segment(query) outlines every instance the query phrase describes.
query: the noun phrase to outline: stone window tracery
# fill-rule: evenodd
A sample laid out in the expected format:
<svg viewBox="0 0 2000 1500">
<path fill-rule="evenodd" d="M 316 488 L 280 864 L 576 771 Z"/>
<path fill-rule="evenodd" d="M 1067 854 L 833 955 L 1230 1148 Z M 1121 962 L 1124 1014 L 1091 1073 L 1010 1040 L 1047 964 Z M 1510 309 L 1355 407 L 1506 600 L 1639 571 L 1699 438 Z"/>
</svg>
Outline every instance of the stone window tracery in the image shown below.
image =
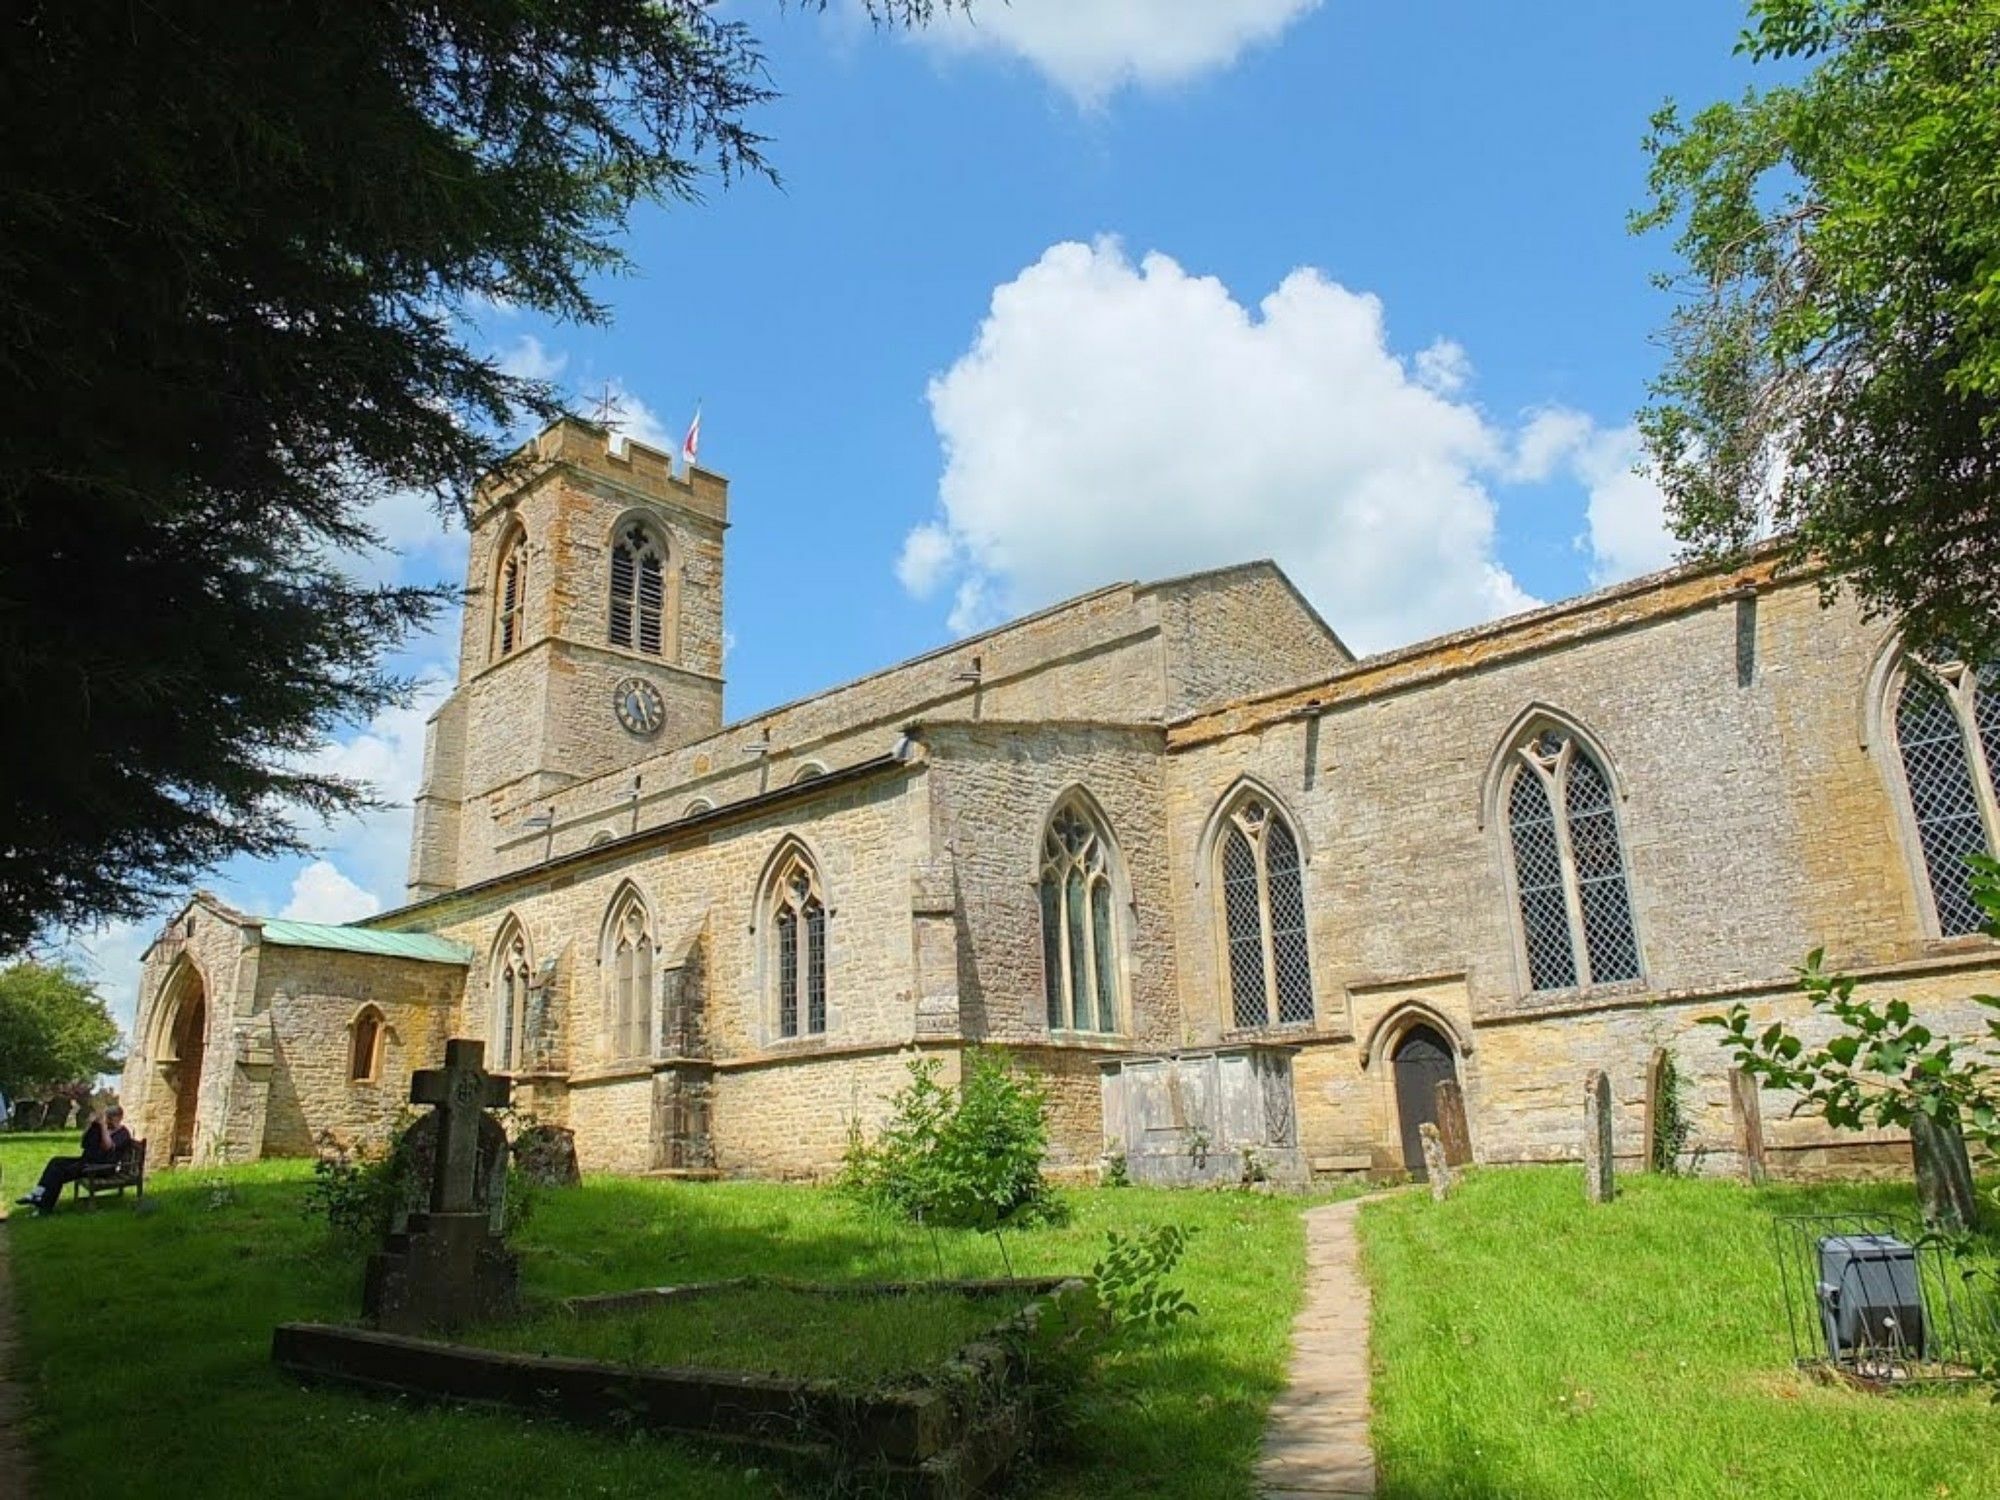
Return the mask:
<svg viewBox="0 0 2000 1500">
<path fill-rule="evenodd" d="M 790 852 L 771 888 L 769 925 L 772 933 L 771 967 L 774 979 L 778 1033 L 783 1039 L 824 1034 L 827 1028 L 826 908 L 816 867 L 801 849 Z"/>
<path fill-rule="evenodd" d="M 527 556 L 524 533 L 517 527 L 505 542 L 497 575 L 495 602 L 494 657 L 499 658 L 512 654 L 523 643 L 525 628 L 525 611 L 527 591 Z"/>
<path fill-rule="evenodd" d="M 362 1007 L 351 1024 L 349 1080 L 356 1083 L 375 1082 L 379 1076 L 385 1022 L 381 1010 L 371 1003 Z"/>
<path fill-rule="evenodd" d="M 1906 659 L 1895 702 L 1895 730 L 1913 818 L 1940 934 L 1947 937 L 1978 933 L 1985 919 L 1972 899 L 1968 856 L 1989 854 L 2000 840 L 2000 803 L 1996 802 L 1994 767 L 2000 766 L 2000 666 L 1989 664 L 1976 669 L 1957 659 L 1929 663 L 1913 657 Z"/>
<path fill-rule="evenodd" d="M 604 961 L 607 972 L 612 1054 L 618 1060 L 649 1056 L 652 1051 L 650 1029 L 651 999 L 654 989 L 655 950 L 647 908 L 636 891 L 627 888 L 618 899 L 607 922 Z"/>
<path fill-rule="evenodd" d="M 494 1066 L 501 1071 L 514 1071 L 520 1068 L 525 1051 L 525 1036 L 528 1002 L 532 971 L 525 933 L 517 923 L 511 923 L 503 932 L 496 951 L 494 971 Z"/>
<path fill-rule="evenodd" d="M 1504 798 L 1522 946 L 1531 990 L 1538 992 L 1638 980 L 1642 971 L 1612 784 L 1602 766 L 1574 733 L 1544 726 L 1515 747 Z"/>
<path fill-rule="evenodd" d="M 608 618 L 609 639 L 612 644 L 656 656 L 663 654 L 663 620 L 665 597 L 664 547 L 642 526 L 635 523 L 623 529 L 612 548 Z"/>
<path fill-rule="evenodd" d="M 1239 1028 L 1312 1023 L 1315 1016 L 1299 846 L 1286 820 L 1263 797 L 1243 797 L 1226 818 L 1218 843 L 1218 861 L 1234 1025 Z"/>
<path fill-rule="evenodd" d="M 1043 840 L 1039 883 L 1047 1021 L 1052 1030 L 1115 1032 L 1121 1009 L 1120 967 L 1112 885 L 1110 841 L 1095 819 L 1075 803 L 1067 803 L 1052 817 Z"/>
</svg>

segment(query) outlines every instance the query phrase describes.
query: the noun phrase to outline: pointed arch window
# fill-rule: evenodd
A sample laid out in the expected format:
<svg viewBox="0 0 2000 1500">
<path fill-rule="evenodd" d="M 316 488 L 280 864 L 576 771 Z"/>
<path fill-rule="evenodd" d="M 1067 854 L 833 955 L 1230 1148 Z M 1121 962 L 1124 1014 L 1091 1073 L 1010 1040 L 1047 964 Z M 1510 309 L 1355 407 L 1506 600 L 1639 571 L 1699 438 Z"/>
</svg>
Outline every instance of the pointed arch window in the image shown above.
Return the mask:
<svg viewBox="0 0 2000 1500">
<path fill-rule="evenodd" d="M 1972 899 L 1969 856 L 1990 854 L 2000 841 L 2000 802 L 1996 802 L 1995 768 L 2000 765 L 2000 667 L 1990 663 L 1976 669 L 1961 661 L 1926 662 L 1907 657 L 1895 702 L 1896 736 L 1927 881 L 1940 934 L 1947 937 L 1979 933 L 1985 918 Z"/>
<path fill-rule="evenodd" d="M 1224 820 L 1216 848 L 1234 1023 L 1239 1028 L 1311 1023 L 1316 1016 L 1307 940 L 1300 853 L 1297 839 L 1285 819 L 1262 797 L 1243 798 Z"/>
<path fill-rule="evenodd" d="M 608 981 L 608 1006 L 613 1056 L 622 1060 L 652 1055 L 651 1021 L 655 966 L 655 950 L 649 913 L 637 891 L 628 887 L 616 900 L 606 922 L 603 959 Z"/>
<path fill-rule="evenodd" d="M 614 543 L 611 558 L 609 609 L 609 638 L 612 644 L 656 656 L 663 654 L 663 622 L 665 598 L 664 548 L 646 528 L 635 523 L 623 529 Z"/>
<path fill-rule="evenodd" d="M 1611 781 L 1596 758 L 1574 733 L 1547 726 L 1528 735 L 1511 753 L 1505 793 L 1506 817 L 1522 943 L 1531 990 L 1539 992 L 1637 980 L 1641 977 L 1639 949 Z"/>
<path fill-rule="evenodd" d="M 517 527 L 504 543 L 496 579 L 494 633 L 494 655 L 496 659 L 512 654 L 524 641 L 528 565 L 525 533 Z"/>
<path fill-rule="evenodd" d="M 526 1049 L 525 1035 L 532 968 L 525 933 L 516 922 L 503 931 L 495 956 L 493 989 L 494 997 L 494 1066 L 503 1071 L 517 1071 L 522 1067 Z"/>
<path fill-rule="evenodd" d="M 1047 1021 L 1052 1030 L 1116 1032 L 1121 1012 L 1121 971 L 1112 877 L 1113 853 L 1108 836 L 1090 812 L 1072 802 L 1064 804 L 1050 821 L 1044 836 L 1039 880 Z"/>
<path fill-rule="evenodd" d="M 380 1075 L 381 1055 L 385 1029 L 385 1019 L 380 1009 L 371 1003 L 362 1007 L 351 1024 L 349 1071 L 349 1082 L 363 1083 L 376 1081 Z"/>
<path fill-rule="evenodd" d="M 827 913 L 817 869 L 803 851 L 794 850 L 784 861 L 772 886 L 768 905 L 772 947 L 769 961 L 774 980 L 778 1035 L 785 1038 L 825 1034 L 827 1027 Z"/>
</svg>

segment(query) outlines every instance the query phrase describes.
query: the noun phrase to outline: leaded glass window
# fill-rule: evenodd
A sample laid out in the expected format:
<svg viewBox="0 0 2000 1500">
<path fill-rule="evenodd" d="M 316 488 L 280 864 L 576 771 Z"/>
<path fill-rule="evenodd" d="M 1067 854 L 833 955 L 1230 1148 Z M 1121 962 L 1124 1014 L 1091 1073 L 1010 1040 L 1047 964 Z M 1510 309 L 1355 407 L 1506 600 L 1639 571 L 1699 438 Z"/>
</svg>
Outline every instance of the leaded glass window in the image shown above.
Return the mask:
<svg viewBox="0 0 2000 1500">
<path fill-rule="evenodd" d="M 499 658 L 509 655 L 521 645 L 524 638 L 525 610 L 527 590 L 527 558 L 524 534 L 516 530 L 506 542 L 497 576 L 494 639 L 494 655 Z"/>
<path fill-rule="evenodd" d="M 1972 899 L 1969 857 L 1991 853 L 2000 814 L 1995 802 L 1994 767 L 2000 763 L 2000 668 L 1990 665 L 1975 671 L 1961 662 L 1927 663 L 1912 660 L 1906 664 L 1896 703 L 1896 734 L 1923 860 L 1941 935 L 1958 936 L 1980 932 L 1984 916 Z"/>
<path fill-rule="evenodd" d="M 772 972 L 775 980 L 778 1033 L 783 1038 L 823 1034 L 827 1028 L 827 914 L 816 870 L 802 852 L 794 852 L 786 861 L 772 887 L 770 920 L 773 933 Z"/>
<path fill-rule="evenodd" d="M 1111 852 L 1107 836 L 1086 810 L 1071 802 L 1063 806 L 1051 821 L 1044 836 L 1040 880 L 1046 1012 L 1050 1029 L 1113 1033 L 1119 1024 L 1121 986 L 1111 882 Z"/>
<path fill-rule="evenodd" d="M 1531 990 L 1543 991 L 1638 980 L 1642 969 L 1612 785 L 1602 766 L 1573 733 L 1546 727 L 1515 749 L 1506 796 L 1506 814 L 1522 940 Z"/>
<path fill-rule="evenodd" d="M 647 910 L 636 890 L 627 888 L 618 899 L 607 924 L 605 960 L 609 971 L 612 1056 L 622 1059 L 650 1056 L 652 1051 L 651 1024 L 655 950 Z"/>
<path fill-rule="evenodd" d="M 1240 1028 L 1312 1023 L 1315 1013 L 1306 928 L 1301 861 L 1297 839 L 1287 823 L 1264 799 L 1247 796 L 1232 810 L 1220 834 L 1218 861 L 1234 1024 Z"/>
<path fill-rule="evenodd" d="M 514 1071 L 522 1066 L 525 1049 L 526 1016 L 531 980 L 531 965 L 524 931 L 512 921 L 502 935 L 496 956 L 494 985 L 495 1005 L 494 1035 L 496 1042 L 494 1065 L 504 1071 Z"/>
<path fill-rule="evenodd" d="M 612 644 L 654 655 L 662 654 L 665 589 L 663 550 L 646 529 L 634 523 L 620 534 L 612 548 L 608 624 L 609 638 Z"/>
</svg>

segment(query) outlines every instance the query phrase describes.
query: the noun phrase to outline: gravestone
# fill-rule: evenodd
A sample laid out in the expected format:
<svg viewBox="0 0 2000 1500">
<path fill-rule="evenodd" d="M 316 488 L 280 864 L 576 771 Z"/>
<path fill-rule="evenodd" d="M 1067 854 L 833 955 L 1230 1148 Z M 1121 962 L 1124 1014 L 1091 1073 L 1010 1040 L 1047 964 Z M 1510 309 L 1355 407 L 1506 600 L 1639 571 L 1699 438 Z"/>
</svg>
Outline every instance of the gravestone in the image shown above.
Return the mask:
<svg viewBox="0 0 2000 1500">
<path fill-rule="evenodd" d="M 1436 1124 L 1427 1121 L 1419 1124 L 1419 1133 L 1432 1199 L 1439 1202 L 1446 1201 L 1455 1185 L 1456 1177 L 1447 1155 L 1441 1132 Z"/>
<path fill-rule="evenodd" d="M 406 1230 L 410 1217 L 427 1209 L 436 1172 L 437 1114 L 425 1114 L 405 1131 L 399 1142 L 401 1194 L 391 1215 L 390 1233 Z M 477 1164 L 472 1208 L 487 1214 L 490 1229 L 497 1234 L 506 1228 L 506 1194 L 510 1149 L 504 1129 L 493 1117 L 482 1113 L 478 1127 Z"/>
<path fill-rule="evenodd" d="M 41 1128 L 48 1130 L 62 1130 L 69 1126 L 72 1101 L 65 1096 L 58 1096 L 46 1102 Z"/>
<path fill-rule="evenodd" d="M 1956 1120 L 1940 1121 L 1918 1112 L 1911 1120 L 1910 1135 L 1919 1200 L 1925 1225 L 1945 1231 L 1971 1230 L 1977 1228 L 1978 1206 L 1971 1165 L 1963 1133 Z"/>
<path fill-rule="evenodd" d="M 1673 1164 L 1661 1161 L 1660 1138 L 1660 1115 L 1665 1087 L 1668 1055 L 1664 1047 L 1654 1049 L 1647 1069 L 1644 1107 L 1642 1144 L 1644 1169 L 1649 1172 L 1669 1171 Z"/>
<path fill-rule="evenodd" d="M 518 1263 L 490 1222 L 488 1208 L 479 1204 L 481 1143 L 488 1110 L 508 1103 L 511 1084 L 483 1069 L 483 1042 L 454 1038 L 447 1043 L 444 1067 L 419 1071 L 412 1077 L 410 1101 L 433 1106 L 437 1123 L 428 1208 L 409 1217 L 405 1230 L 391 1235 L 369 1262 L 363 1297 L 363 1312 L 381 1329 L 409 1334 L 435 1328 L 450 1330 L 512 1312 L 518 1293 Z"/>
<path fill-rule="evenodd" d="M 1732 1069 L 1729 1074 L 1729 1092 L 1738 1153 L 1745 1181 L 1752 1185 L 1761 1185 L 1767 1180 L 1767 1170 L 1758 1083 L 1754 1077 L 1741 1069 Z"/>
<path fill-rule="evenodd" d="M 581 1186 L 581 1179 L 573 1132 L 563 1127 L 543 1124 L 530 1127 L 517 1135 L 512 1148 L 514 1160 L 526 1181 L 538 1187 L 567 1188 Z"/>
<path fill-rule="evenodd" d="M 46 1112 L 43 1101 L 33 1100 L 22 1101 L 15 1108 L 12 1118 L 12 1129 L 22 1132 L 32 1132 L 41 1129 Z"/>
<path fill-rule="evenodd" d="M 1435 1088 L 1436 1122 L 1446 1164 L 1453 1167 L 1469 1166 L 1473 1158 L 1462 1086 L 1454 1078 L 1439 1081 Z"/>
<path fill-rule="evenodd" d="M 1615 1195 L 1611 1090 L 1607 1074 L 1600 1070 L 1592 1070 L 1587 1077 L 1585 1088 L 1585 1118 L 1583 1152 L 1587 1201 L 1597 1203 L 1611 1202 Z"/>
</svg>

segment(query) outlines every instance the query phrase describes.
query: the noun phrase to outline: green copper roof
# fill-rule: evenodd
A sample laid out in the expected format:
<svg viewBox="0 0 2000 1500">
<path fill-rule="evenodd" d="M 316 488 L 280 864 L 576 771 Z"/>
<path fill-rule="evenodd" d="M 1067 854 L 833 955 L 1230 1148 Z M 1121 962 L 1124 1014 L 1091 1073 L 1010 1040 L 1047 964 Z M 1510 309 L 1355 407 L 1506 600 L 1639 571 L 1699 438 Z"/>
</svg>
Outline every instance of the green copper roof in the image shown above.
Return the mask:
<svg viewBox="0 0 2000 1500">
<path fill-rule="evenodd" d="M 335 950 L 459 965 L 470 964 L 471 950 L 432 934 L 387 932 L 342 925 L 267 918 L 261 921 L 262 940 L 273 945 Z"/>
</svg>

